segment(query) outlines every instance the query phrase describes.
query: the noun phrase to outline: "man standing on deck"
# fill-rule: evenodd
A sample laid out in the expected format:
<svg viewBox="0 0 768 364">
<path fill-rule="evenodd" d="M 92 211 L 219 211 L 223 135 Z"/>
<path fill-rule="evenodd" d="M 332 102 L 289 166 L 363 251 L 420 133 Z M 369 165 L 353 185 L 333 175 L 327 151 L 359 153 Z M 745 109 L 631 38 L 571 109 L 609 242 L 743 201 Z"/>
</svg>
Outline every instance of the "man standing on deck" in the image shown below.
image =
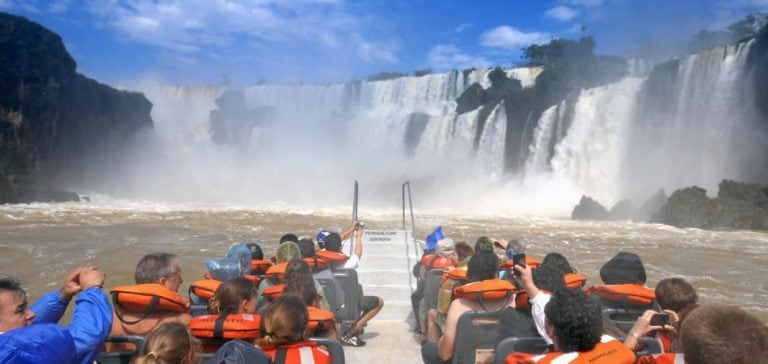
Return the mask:
<svg viewBox="0 0 768 364">
<path fill-rule="evenodd" d="M 377 315 L 383 307 L 384 302 L 380 297 L 363 295 L 360 300 L 361 317 L 342 335 L 341 340 L 342 344 L 355 347 L 364 346 L 365 342 L 359 337 L 359 334 L 371 319 Z M 353 226 L 342 234 L 348 236 L 355 231 L 355 240 L 354 253 L 341 266 L 333 268 L 357 269 L 359 265 L 359 261 L 363 254 L 363 248 L 362 237 L 364 226 L 362 223 L 356 222 Z M 341 253 L 342 243 L 342 237 L 336 233 L 329 233 L 324 240 L 325 249 L 335 252 Z M 350 294 L 350 292 L 345 292 L 345 294 Z"/>
</svg>

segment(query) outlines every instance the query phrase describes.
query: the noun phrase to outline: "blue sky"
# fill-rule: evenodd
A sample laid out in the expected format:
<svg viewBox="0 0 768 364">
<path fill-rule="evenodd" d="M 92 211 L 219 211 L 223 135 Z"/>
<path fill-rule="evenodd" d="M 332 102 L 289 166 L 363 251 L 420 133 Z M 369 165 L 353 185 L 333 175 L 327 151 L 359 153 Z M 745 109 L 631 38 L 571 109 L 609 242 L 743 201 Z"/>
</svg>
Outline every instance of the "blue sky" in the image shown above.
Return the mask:
<svg viewBox="0 0 768 364">
<path fill-rule="evenodd" d="M 177 84 L 219 84 L 225 79 L 236 85 L 251 85 L 263 80 L 269 82 L 342 82 L 384 71 L 411 73 L 415 70 L 429 68 L 436 72 L 496 65 L 508 66 L 520 61 L 520 49 L 532 43 L 545 43 L 554 38 L 576 38 L 586 33 L 595 37 L 600 54 L 627 55 L 642 38 L 683 39 L 704 28 L 721 28 L 751 12 L 768 10 L 768 0 L 558 0 L 552 1 L 524 0 L 372 0 L 368 1 L 316 0 L 0 0 L 0 10 L 30 18 L 61 35 L 80 72 L 99 81 L 114 85 L 128 85 L 148 79 Z"/>
</svg>

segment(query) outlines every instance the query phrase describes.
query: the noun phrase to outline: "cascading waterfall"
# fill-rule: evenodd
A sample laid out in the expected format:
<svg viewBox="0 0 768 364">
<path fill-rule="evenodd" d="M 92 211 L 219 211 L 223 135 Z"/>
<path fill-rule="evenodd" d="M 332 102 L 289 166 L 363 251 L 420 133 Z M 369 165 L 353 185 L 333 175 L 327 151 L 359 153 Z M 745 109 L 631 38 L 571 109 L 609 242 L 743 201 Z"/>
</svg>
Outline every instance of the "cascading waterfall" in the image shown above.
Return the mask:
<svg viewBox="0 0 768 364">
<path fill-rule="evenodd" d="M 744 164 L 733 151 L 750 129 L 749 95 L 744 89 L 745 58 L 751 43 L 717 48 L 641 72 L 610 85 L 585 90 L 544 111 L 538 120 L 530 120 L 525 127 L 534 129 L 523 169 L 518 178 L 503 178 L 507 110 L 503 102 L 456 115 L 456 100 L 473 82 L 489 88 L 488 70 L 459 71 L 371 82 L 362 81 L 324 85 L 258 85 L 237 90 L 250 124 L 246 129 L 235 114 L 230 122 L 213 125 L 209 119 L 228 87 L 146 87 L 148 96 L 154 103 L 155 134 L 151 143 L 138 142 L 137 162 L 116 173 L 121 192 L 129 195 L 168 199 L 247 203 L 319 205 L 332 201 L 342 203 L 348 199 L 348 182 L 356 178 L 368 186 L 373 201 L 386 190 L 395 193 L 381 197 L 383 206 L 390 206 L 403 180 L 417 180 L 425 193 L 422 202 L 429 207 L 510 212 L 499 200 L 514 202 L 518 211 L 568 213 L 581 194 L 587 194 L 609 205 L 627 196 L 639 202 L 660 187 L 670 190 L 695 183 L 710 188 L 723 178 L 738 178 Z M 541 70 L 537 68 L 506 69 L 507 76 L 519 79 L 524 87 L 530 87 Z M 222 135 L 236 135 L 238 140 L 216 144 L 211 141 L 212 127 L 233 128 Z M 256 110 L 267 110 L 265 121 L 255 117 Z M 488 115 L 480 131 L 478 115 Z"/>
</svg>

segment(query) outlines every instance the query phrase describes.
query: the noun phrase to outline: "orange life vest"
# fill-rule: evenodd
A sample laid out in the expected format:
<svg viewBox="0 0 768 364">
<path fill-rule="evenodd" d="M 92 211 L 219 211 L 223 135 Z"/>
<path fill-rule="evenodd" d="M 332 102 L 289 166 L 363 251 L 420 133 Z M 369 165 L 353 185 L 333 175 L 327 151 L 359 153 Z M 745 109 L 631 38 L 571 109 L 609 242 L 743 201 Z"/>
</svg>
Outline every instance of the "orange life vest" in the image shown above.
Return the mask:
<svg viewBox="0 0 768 364">
<path fill-rule="evenodd" d="M 564 275 L 564 280 L 566 287 L 574 289 L 580 289 L 584 287 L 586 283 L 587 278 L 583 275 L 575 273 L 568 273 Z"/>
<path fill-rule="evenodd" d="M 538 268 L 541 264 L 541 262 L 537 259 L 526 255 L 526 265 L 531 267 L 531 270 L 534 270 Z M 514 268 L 514 261 L 510 259 L 506 261 L 501 264 L 501 269 L 503 269 L 512 272 Z"/>
<path fill-rule="evenodd" d="M 152 312 L 162 312 L 183 313 L 188 311 L 189 305 L 182 297 L 175 292 L 169 290 L 158 284 L 140 284 L 115 287 L 110 292 L 117 317 L 122 322 L 130 325 L 137 323 L 145 318 Z M 125 320 L 122 316 L 119 309 L 142 313 L 143 316 L 137 320 L 130 322 Z"/>
<path fill-rule="evenodd" d="M 288 262 L 284 262 L 277 264 L 273 265 L 267 269 L 266 276 L 278 281 L 282 281 L 284 277 L 285 272 Z"/>
<path fill-rule="evenodd" d="M 526 290 L 522 289 L 521 289 L 517 291 L 515 299 L 515 307 L 516 309 L 525 310 L 530 310 L 531 308 L 529 300 L 529 297 Z"/>
<path fill-rule="evenodd" d="M 262 297 L 266 298 L 269 302 L 273 300 L 281 297 L 284 291 L 286 285 L 284 284 L 279 284 L 266 288 L 262 291 Z"/>
<path fill-rule="evenodd" d="M 221 284 L 221 282 L 216 280 L 210 279 L 196 280 L 189 288 L 189 292 L 195 294 L 196 296 L 205 300 L 209 300 L 213 297 L 215 292 Z"/>
<path fill-rule="evenodd" d="M 506 357 L 506 364 L 542 364 L 557 363 L 580 364 L 634 364 L 636 360 L 636 356 L 634 352 L 615 339 L 604 335 L 601 340 L 592 350 L 584 352 L 571 352 L 567 353 L 555 352 L 547 354 L 537 355 L 522 353 L 512 353 Z"/>
<path fill-rule="evenodd" d="M 253 275 L 244 275 L 242 276 L 257 285 L 260 283 L 261 279 L 260 277 Z M 214 280 L 212 276 L 209 272 L 206 272 L 204 276 L 205 279 Z"/>
<path fill-rule="evenodd" d="M 349 258 L 348 256 L 340 252 L 330 251 L 326 249 L 322 249 L 316 252 L 317 257 L 329 264 L 334 265 L 339 265 L 345 263 Z"/>
<path fill-rule="evenodd" d="M 426 271 L 434 269 L 445 269 L 454 265 L 452 260 L 446 257 L 436 254 L 431 254 L 427 255 L 424 255 L 421 260 L 421 264 L 425 267 Z"/>
<path fill-rule="evenodd" d="M 467 277 L 467 270 L 462 268 L 458 268 L 450 271 L 444 272 L 441 277 L 441 285 L 449 279 L 453 279 L 455 281 L 462 282 L 466 282 L 468 278 Z"/>
<path fill-rule="evenodd" d="M 208 339 L 239 339 L 250 340 L 258 338 L 260 335 L 259 327 L 260 328 L 261 317 L 256 314 L 223 314 L 221 315 L 203 315 L 194 317 L 189 323 L 190 330 L 194 337 Z"/>
<path fill-rule="evenodd" d="M 308 265 L 313 272 L 319 270 L 327 269 L 328 267 L 327 262 L 323 260 L 316 256 L 314 257 L 303 258 L 303 259 Z"/>
<path fill-rule="evenodd" d="M 508 281 L 497 279 L 491 279 L 469 283 L 455 288 L 453 299 L 464 298 L 478 302 L 504 299 L 508 299 L 515 293 L 516 289 L 515 285 Z"/>
<path fill-rule="evenodd" d="M 595 294 L 603 298 L 613 301 L 621 301 L 625 296 L 627 303 L 635 305 L 649 305 L 653 303 L 655 299 L 655 291 L 651 289 L 638 284 L 620 284 L 618 285 L 607 285 L 590 287 L 585 291 L 589 294 Z"/>
<path fill-rule="evenodd" d="M 296 343 L 281 345 L 270 350 L 266 350 L 265 353 L 270 356 L 277 364 L 279 355 L 282 355 L 277 352 L 284 351 L 284 360 L 279 362 L 286 364 L 332 364 L 331 356 L 328 352 L 317 347 L 317 344 L 311 341 L 304 341 Z"/>
<path fill-rule="evenodd" d="M 267 270 L 272 264 L 270 261 L 266 260 L 257 260 L 255 259 L 251 261 L 251 273 L 254 275 L 261 275 L 265 274 Z"/>
<path fill-rule="evenodd" d="M 685 364 L 684 354 L 680 353 L 667 353 L 663 354 L 658 354 L 642 356 L 638 358 L 637 364 Z"/>
<path fill-rule="evenodd" d="M 330 311 L 320 309 L 313 306 L 308 306 L 308 330 L 312 331 L 312 336 L 319 336 L 319 334 L 332 328 L 334 328 L 335 323 L 335 319 L 334 314 Z"/>
</svg>

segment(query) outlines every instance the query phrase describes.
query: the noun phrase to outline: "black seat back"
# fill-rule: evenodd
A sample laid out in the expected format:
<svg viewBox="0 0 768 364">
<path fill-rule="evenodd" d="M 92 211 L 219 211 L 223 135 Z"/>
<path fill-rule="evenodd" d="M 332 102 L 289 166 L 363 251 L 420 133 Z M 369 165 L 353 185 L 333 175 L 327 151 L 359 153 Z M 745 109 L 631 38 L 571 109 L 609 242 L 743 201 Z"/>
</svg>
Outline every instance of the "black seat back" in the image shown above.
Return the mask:
<svg viewBox="0 0 768 364">
<path fill-rule="evenodd" d="M 545 352 L 547 348 L 547 345 L 544 339 L 540 337 L 508 337 L 499 342 L 496 346 L 493 364 L 504 364 L 508 355 L 514 352 L 520 352 L 532 354 L 540 354 Z"/>
<path fill-rule="evenodd" d="M 452 364 L 474 364 L 478 362 L 489 362 L 493 360 L 497 337 L 498 326 L 502 315 L 502 310 L 492 312 L 474 311 L 467 312 L 461 315 L 457 324 L 452 361 Z"/>
<path fill-rule="evenodd" d="M 310 339 L 318 344 L 326 347 L 332 358 L 331 364 L 345 364 L 345 354 L 342 346 L 340 342 L 336 340 L 325 338 L 320 338 L 312 337 Z"/>
<path fill-rule="evenodd" d="M 96 359 L 97 363 L 104 364 L 129 364 L 132 359 L 139 356 L 143 350 L 145 339 L 143 336 L 135 335 L 118 335 L 114 336 L 109 336 L 105 342 L 108 343 L 129 343 L 134 345 L 134 349 L 128 350 L 108 352 L 102 352 Z"/>
<path fill-rule="evenodd" d="M 361 311 L 360 308 L 360 299 L 362 296 L 362 289 L 359 284 L 357 271 L 353 269 L 338 269 L 334 271 L 334 275 L 339 281 L 344 292 L 344 304 L 334 313 L 337 321 L 341 326 L 341 333 L 344 333 L 353 323 L 359 319 Z"/>
</svg>

